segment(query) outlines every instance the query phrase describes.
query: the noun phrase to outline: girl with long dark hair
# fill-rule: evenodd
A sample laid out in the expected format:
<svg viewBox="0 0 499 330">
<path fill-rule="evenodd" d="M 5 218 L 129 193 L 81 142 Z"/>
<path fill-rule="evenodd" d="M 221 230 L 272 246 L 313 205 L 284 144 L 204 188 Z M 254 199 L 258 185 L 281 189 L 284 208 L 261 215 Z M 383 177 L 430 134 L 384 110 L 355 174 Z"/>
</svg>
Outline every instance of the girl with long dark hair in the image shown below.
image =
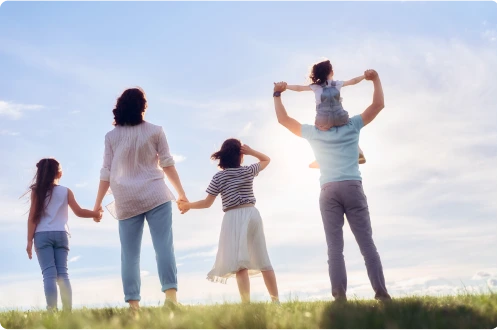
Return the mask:
<svg viewBox="0 0 499 330">
<path fill-rule="evenodd" d="M 76 201 L 73 192 L 68 188 L 58 184 L 63 174 L 62 169 L 58 161 L 52 158 L 45 158 L 36 163 L 37 171 L 29 190 L 26 194 L 30 194 L 31 205 L 29 211 L 27 241 L 27 252 L 29 259 L 32 259 L 33 240 L 38 260 L 43 274 L 44 288 L 48 310 L 57 310 L 57 285 L 59 286 L 63 308 L 65 310 L 72 310 L 72 291 L 69 279 L 67 263 L 69 247 L 68 205 L 77 217 L 92 218 L 98 223 L 102 216 L 102 208 L 94 211 L 80 208 Z"/>
</svg>

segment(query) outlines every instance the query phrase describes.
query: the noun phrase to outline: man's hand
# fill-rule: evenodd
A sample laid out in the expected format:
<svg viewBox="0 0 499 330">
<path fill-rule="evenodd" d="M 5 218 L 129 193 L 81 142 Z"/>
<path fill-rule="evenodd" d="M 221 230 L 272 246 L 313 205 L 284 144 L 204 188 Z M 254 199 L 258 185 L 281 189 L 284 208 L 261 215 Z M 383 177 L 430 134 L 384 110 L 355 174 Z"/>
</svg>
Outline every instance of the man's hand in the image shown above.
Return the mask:
<svg viewBox="0 0 499 330">
<path fill-rule="evenodd" d="M 283 92 L 285 91 L 287 87 L 287 84 L 288 83 L 280 81 L 282 82 L 274 83 L 274 92 Z"/>
<path fill-rule="evenodd" d="M 32 240 L 27 243 L 27 247 L 26 249 L 28 256 L 31 261 L 32 257 L 32 250 L 33 242 Z"/>
</svg>

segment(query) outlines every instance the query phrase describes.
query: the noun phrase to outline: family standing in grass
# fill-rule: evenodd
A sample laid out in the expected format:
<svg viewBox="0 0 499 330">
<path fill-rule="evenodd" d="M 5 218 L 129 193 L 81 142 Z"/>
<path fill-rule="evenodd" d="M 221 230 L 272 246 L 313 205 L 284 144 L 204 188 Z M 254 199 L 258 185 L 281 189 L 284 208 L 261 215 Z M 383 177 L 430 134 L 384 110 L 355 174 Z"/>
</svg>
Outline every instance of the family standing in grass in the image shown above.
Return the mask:
<svg viewBox="0 0 499 330">
<path fill-rule="evenodd" d="M 165 304 L 174 307 L 177 303 L 177 272 L 173 244 L 172 221 L 172 202 L 176 199 L 165 183 L 165 174 L 177 193 L 176 203 L 182 214 L 192 209 L 209 208 L 220 193 L 224 213 L 215 264 L 207 276 L 207 280 L 223 283 L 235 276 L 243 303 L 250 301 L 250 276 L 261 273 L 273 303 L 279 303 L 277 281 L 267 250 L 262 218 L 257 208 L 253 188 L 253 179 L 270 164 L 270 158 L 235 139 L 227 139 L 211 158 L 218 161 L 221 170 L 215 174 L 206 190 L 207 198 L 192 203 L 187 198 L 176 170 L 163 128 L 143 120 L 147 104 L 144 92 L 139 87 L 125 91 L 118 99 L 114 111 L 114 129 L 106 134 L 104 159 L 94 210 L 80 209 L 71 190 L 58 184 L 62 174 L 62 166 L 54 159 L 48 158 L 38 161 L 36 174 L 30 189 L 31 205 L 28 219 L 27 252 L 31 260 L 33 243 L 43 276 L 47 308 L 52 310 L 57 308 L 57 285 L 60 290 L 64 310 L 71 310 L 72 297 L 67 264 L 69 248 L 68 207 L 79 217 L 92 218 L 98 223 L 103 216 L 102 200 L 110 189 L 116 200 L 106 209 L 118 220 L 121 246 L 121 273 L 125 299 L 132 309 L 138 309 L 140 299 L 140 253 L 144 222 L 148 222 L 155 251 L 161 288 L 165 295 Z M 343 251 L 343 223 L 346 216 L 363 256 L 376 300 L 390 300 L 385 284 L 381 261 L 373 240 L 367 201 L 363 189 L 359 165 L 365 163 L 365 157 L 358 145 L 360 130 L 371 122 L 384 107 L 384 98 L 380 80 L 376 71 L 368 70 L 361 76 L 344 82 L 333 80 L 333 70 L 329 60 L 314 64 L 310 76 L 312 84 L 305 86 L 288 85 L 284 82 L 274 83 L 273 95 L 276 115 L 279 123 L 297 136 L 307 139 L 313 149 L 316 160 L 310 167 L 320 168 L 320 207 L 328 249 L 329 274 L 334 298 L 341 301 L 346 300 L 347 279 Z M 316 126 L 301 124 L 288 115 L 281 100 L 281 94 L 288 89 L 298 91 L 314 91 L 316 101 Z M 374 82 L 373 103 L 360 115 L 350 117 L 341 105 L 340 88 L 356 84 L 365 79 Z M 249 166 L 242 166 L 244 155 L 255 157 L 259 161 Z"/>
</svg>

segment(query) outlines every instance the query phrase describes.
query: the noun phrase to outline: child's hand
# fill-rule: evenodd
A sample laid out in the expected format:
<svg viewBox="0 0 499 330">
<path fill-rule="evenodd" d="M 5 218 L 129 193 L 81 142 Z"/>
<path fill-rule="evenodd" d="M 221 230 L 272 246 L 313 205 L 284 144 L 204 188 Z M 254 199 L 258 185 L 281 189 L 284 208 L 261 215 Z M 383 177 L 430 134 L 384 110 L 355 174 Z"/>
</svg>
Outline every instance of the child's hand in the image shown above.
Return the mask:
<svg viewBox="0 0 499 330">
<path fill-rule="evenodd" d="M 33 242 L 32 240 L 27 243 L 27 247 L 26 249 L 28 256 L 31 261 L 32 257 L 32 250 Z"/>
<path fill-rule="evenodd" d="M 97 216 L 93 218 L 94 222 L 95 222 L 99 223 L 101 220 L 103 216 L 103 209 L 101 205 L 99 208 L 100 209 L 95 210 Z"/>
<path fill-rule="evenodd" d="M 287 88 L 287 84 L 288 83 L 280 81 L 282 82 L 274 83 L 274 92 L 284 92 Z"/>
<path fill-rule="evenodd" d="M 178 200 L 177 203 L 177 205 L 182 214 L 184 214 L 190 210 L 189 206 L 189 202 L 182 200 Z"/>
<path fill-rule="evenodd" d="M 369 69 L 370 70 L 366 70 L 364 74 L 366 80 L 371 80 L 371 81 L 376 79 L 377 77 L 378 79 L 378 74 L 375 70 Z"/>
<path fill-rule="evenodd" d="M 243 144 L 240 149 L 240 152 L 245 155 L 250 155 L 252 152 L 253 151 L 252 148 L 245 144 Z"/>
</svg>

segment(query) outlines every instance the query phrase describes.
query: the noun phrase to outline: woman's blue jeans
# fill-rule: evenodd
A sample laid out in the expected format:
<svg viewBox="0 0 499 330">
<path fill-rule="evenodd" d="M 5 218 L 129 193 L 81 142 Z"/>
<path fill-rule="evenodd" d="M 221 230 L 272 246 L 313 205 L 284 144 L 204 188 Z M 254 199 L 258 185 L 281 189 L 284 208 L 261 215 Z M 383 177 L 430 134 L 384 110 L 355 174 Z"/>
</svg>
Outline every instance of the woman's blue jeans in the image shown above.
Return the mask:
<svg viewBox="0 0 499 330">
<path fill-rule="evenodd" d="M 128 219 L 119 221 L 119 230 L 121 246 L 121 271 L 125 301 L 134 300 L 140 301 L 141 298 L 140 293 L 141 280 L 140 275 L 140 254 L 144 223 L 147 219 L 156 255 L 158 273 L 161 285 L 161 290 L 165 291 L 169 289 L 177 289 L 177 271 L 174 253 L 172 227 L 172 202 L 167 202 L 151 210 Z"/>
</svg>

